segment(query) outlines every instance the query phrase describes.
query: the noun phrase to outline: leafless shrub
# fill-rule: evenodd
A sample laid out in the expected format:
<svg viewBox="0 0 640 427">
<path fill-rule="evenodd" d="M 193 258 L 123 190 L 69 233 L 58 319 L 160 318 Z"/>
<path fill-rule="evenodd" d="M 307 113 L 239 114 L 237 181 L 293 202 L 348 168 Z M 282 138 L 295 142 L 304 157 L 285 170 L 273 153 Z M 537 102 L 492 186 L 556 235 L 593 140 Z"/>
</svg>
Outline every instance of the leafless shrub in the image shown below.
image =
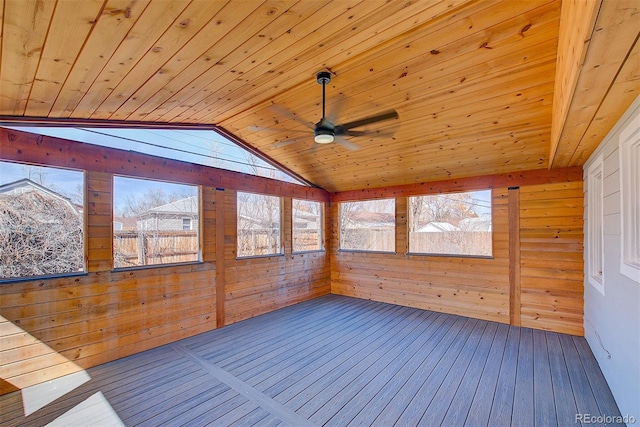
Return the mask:
<svg viewBox="0 0 640 427">
<path fill-rule="evenodd" d="M 0 195 L 0 278 L 15 278 L 56 274 L 83 271 L 83 225 L 82 215 L 68 202 L 62 199 L 44 195 L 36 191 L 19 194 Z"/>
</svg>

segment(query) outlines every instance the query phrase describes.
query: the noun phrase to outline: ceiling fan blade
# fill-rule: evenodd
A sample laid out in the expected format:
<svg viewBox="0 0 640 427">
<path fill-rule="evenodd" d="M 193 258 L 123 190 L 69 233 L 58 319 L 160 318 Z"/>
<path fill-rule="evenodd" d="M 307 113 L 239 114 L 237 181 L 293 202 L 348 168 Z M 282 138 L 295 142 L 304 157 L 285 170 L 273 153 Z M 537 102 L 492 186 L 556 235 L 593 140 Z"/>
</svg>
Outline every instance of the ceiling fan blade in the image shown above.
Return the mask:
<svg viewBox="0 0 640 427">
<path fill-rule="evenodd" d="M 272 149 L 273 148 L 279 148 L 310 138 L 307 136 L 301 136 L 299 137 L 277 141 L 271 144 Z"/>
<path fill-rule="evenodd" d="M 299 130 L 286 130 L 279 128 L 274 128 L 258 126 L 249 126 L 248 125 L 247 130 L 251 132 L 262 132 L 266 131 L 273 132 L 288 132 L 303 133 L 303 132 L 307 133 L 307 131 Z"/>
<path fill-rule="evenodd" d="M 295 114 L 283 107 L 273 104 L 269 108 L 275 112 L 290 119 L 295 121 L 300 124 L 310 129 L 314 129 L 314 124 L 305 121 L 300 118 Z"/>
<path fill-rule="evenodd" d="M 394 119 L 398 118 L 398 114 L 395 110 L 391 110 L 371 117 L 358 120 L 335 126 L 345 131 L 351 129 L 386 120 Z"/>
<path fill-rule="evenodd" d="M 384 138 L 393 136 L 397 130 L 395 124 L 392 128 L 365 130 L 367 131 L 358 131 L 352 130 L 336 129 L 336 135 L 339 135 L 355 137 L 380 137 Z M 341 133 L 338 132 L 341 131 Z"/>
<path fill-rule="evenodd" d="M 339 135 L 335 135 L 335 142 L 340 145 L 348 149 L 353 151 L 358 150 L 362 147 L 349 141 Z"/>
</svg>

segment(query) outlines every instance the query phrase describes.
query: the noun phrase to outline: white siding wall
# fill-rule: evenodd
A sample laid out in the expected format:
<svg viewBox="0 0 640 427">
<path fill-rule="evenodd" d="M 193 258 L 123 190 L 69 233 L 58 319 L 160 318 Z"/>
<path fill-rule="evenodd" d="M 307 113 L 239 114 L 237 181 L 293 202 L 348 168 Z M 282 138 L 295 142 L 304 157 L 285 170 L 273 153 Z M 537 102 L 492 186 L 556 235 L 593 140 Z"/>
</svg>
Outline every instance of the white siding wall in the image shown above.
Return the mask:
<svg viewBox="0 0 640 427">
<path fill-rule="evenodd" d="M 585 238 L 585 288 L 584 321 L 585 335 L 617 402 L 622 415 L 631 415 L 640 421 L 640 284 L 621 274 L 620 270 L 621 246 L 621 220 L 619 138 L 621 132 L 631 121 L 640 119 L 640 96 L 612 130 L 584 166 L 585 174 L 591 164 L 602 154 L 603 158 L 604 191 L 604 216 L 603 220 L 604 232 L 604 258 L 603 262 L 604 288 L 604 295 L 588 282 L 589 264 L 589 249 L 587 239 Z M 588 196 L 585 194 L 585 221 L 589 222 L 587 204 Z M 589 191 L 585 178 L 585 193 Z M 640 191 L 638 187 L 633 191 Z"/>
</svg>

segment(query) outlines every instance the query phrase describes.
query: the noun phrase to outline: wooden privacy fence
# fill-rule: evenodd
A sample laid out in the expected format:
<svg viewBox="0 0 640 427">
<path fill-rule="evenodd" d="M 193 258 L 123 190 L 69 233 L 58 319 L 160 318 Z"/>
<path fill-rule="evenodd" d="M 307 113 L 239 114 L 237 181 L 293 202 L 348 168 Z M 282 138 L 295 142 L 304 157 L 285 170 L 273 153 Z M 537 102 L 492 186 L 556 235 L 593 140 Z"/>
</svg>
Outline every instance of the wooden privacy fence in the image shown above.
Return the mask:
<svg viewBox="0 0 640 427">
<path fill-rule="evenodd" d="M 237 254 L 239 257 L 248 256 L 254 256 L 280 253 L 280 230 L 276 229 L 252 229 L 248 230 L 238 230 L 237 241 Z"/>
<path fill-rule="evenodd" d="M 492 236 L 491 232 L 450 231 L 452 232 L 415 232 L 409 233 L 409 253 L 415 253 L 434 254 L 492 256 Z M 387 229 L 346 229 L 342 231 L 340 248 L 350 250 L 395 251 L 395 231 Z"/>
<path fill-rule="evenodd" d="M 342 230 L 341 237 L 340 248 L 348 250 L 358 250 L 381 251 L 391 252 L 395 251 L 395 230 L 392 228 L 347 228 Z"/>
<path fill-rule="evenodd" d="M 114 267 L 119 268 L 146 265 L 162 264 L 182 262 L 197 261 L 198 257 L 198 234 L 196 230 L 186 231 L 175 230 L 167 231 L 148 230 L 150 231 L 114 231 Z"/>
<path fill-rule="evenodd" d="M 451 232 L 417 232 L 409 233 L 409 252 L 414 253 L 444 254 L 451 255 L 465 255 L 488 256 L 492 256 L 492 237 L 491 232 L 449 231 Z"/>
</svg>

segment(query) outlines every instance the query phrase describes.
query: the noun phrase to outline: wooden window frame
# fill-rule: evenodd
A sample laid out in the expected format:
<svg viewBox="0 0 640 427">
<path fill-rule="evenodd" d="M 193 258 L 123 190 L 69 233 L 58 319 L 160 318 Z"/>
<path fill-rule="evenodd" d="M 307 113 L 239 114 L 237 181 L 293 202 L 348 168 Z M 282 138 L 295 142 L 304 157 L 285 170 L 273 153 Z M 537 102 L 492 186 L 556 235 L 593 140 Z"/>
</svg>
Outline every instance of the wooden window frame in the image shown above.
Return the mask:
<svg viewBox="0 0 640 427">
<path fill-rule="evenodd" d="M 397 253 L 395 234 L 397 230 L 397 224 L 395 219 L 396 203 L 396 198 L 379 198 L 381 199 L 361 200 L 347 201 L 339 202 L 339 251 L 344 252 L 380 253 L 381 254 L 393 254 Z M 344 248 L 343 245 L 344 240 L 343 231 L 343 209 L 346 204 L 353 203 L 370 203 L 383 201 L 385 200 L 389 200 L 393 202 L 393 214 L 394 218 L 393 233 L 394 237 L 393 242 L 393 250 L 371 249 L 360 249 Z"/>
<path fill-rule="evenodd" d="M 202 263 L 202 202 L 202 187 L 196 184 L 154 179 L 146 177 L 142 177 L 114 174 L 111 179 L 112 185 L 112 199 L 113 213 L 115 217 L 115 180 L 119 178 L 143 181 L 150 181 L 158 183 L 166 183 L 196 188 L 196 199 L 198 204 L 197 209 L 198 218 L 196 222 L 197 227 L 196 232 L 197 251 L 195 260 L 171 262 L 165 262 L 148 264 L 117 267 L 115 265 L 116 260 L 115 253 L 115 241 L 113 245 L 112 268 L 113 271 L 126 271 L 155 268 L 159 268 L 176 265 L 180 265 L 197 264 Z M 180 229 L 175 231 L 184 231 L 182 224 L 184 218 L 179 216 L 181 224 Z M 193 231 L 194 220 L 191 218 L 191 229 L 188 231 Z M 113 228 L 111 238 L 113 240 L 115 236 Z"/>
<path fill-rule="evenodd" d="M 478 189 L 474 190 L 468 190 L 464 191 L 429 194 L 409 196 L 407 198 L 407 246 L 408 250 L 407 255 L 416 256 L 430 256 L 445 257 L 468 258 L 493 259 L 493 202 L 492 204 L 493 195 L 491 189 Z M 412 251 L 411 248 L 411 223 L 413 220 L 411 205 L 411 200 L 420 197 L 432 197 L 449 194 L 472 193 L 479 192 L 482 191 L 489 191 L 489 196 L 491 224 L 491 253 L 487 255 L 481 254 L 463 254 L 432 252 L 426 252 Z"/>
<path fill-rule="evenodd" d="M 80 276 L 88 274 L 87 256 L 88 250 L 87 231 L 88 225 L 87 210 L 87 171 L 80 169 L 76 169 L 46 164 L 26 163 L 10 160 L 0 159 L 0 162 L 12 163 L 29 167 L 31 166 L 54 169 L 75 172 L 82 175 L 82 181 L 83 195 L 82 206 L 83 212 L 81 213 L 82 223 L 82 271 L 72 271 L 61 273 L 13 277 L 0 277 L 0 284 L 16 282 L 37 280 L 42 279 L 71 277 Z"/>
<path fill-rule="evenodd" d="M 279 221 L 278 244 L 278 252 L 264 254 L 244 255 L 240 255 L 240 251 L 238 245 L 239 243 L 238 234 L 239 219 L 236 215 L 236 247 L 237 255 L 236 259 L 240 260 L 245 259 L 275 257 L 284 256 L 284 223 L 283 219 L 284 205 L 284 197 L 278 196 L 247 191 L 236 191 L 236 212 L 238 211 L 239 205 L 238 201 L 240 194 L 250 194 L 265 197 L 278 198 L 279 213 L 278 217 Z"/>
<path fill-rule="evenodd" d="M 291 201 L 291 241 L 292 253 L 297 254 L 308 253 L 321 252 L 325 252 L 324 237 L 325 233 L 324 230 L 325 204 L 322 202 L 314 200 L 308 200 L 304 199 L 292 198 Z M 296 200 L 305 202 L 316 203 L 319 205 L 319 227 L 318 231 L 319 247 L 318 249 L 298 251 L 295 248 L 295 227 L 294 204 Z"/>
</svg>

